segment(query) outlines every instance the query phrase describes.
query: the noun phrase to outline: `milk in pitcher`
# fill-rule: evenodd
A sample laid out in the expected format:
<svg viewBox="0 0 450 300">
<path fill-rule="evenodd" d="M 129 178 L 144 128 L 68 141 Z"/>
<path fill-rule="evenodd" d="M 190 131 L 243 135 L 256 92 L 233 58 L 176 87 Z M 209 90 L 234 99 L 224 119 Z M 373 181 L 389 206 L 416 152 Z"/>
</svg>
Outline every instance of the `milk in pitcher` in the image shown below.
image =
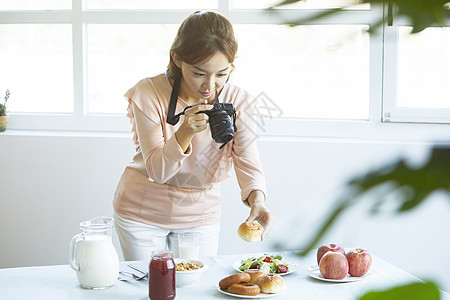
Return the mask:
<svg viewBox="0 0 450 300">
<path fill-rule="evenodd" d="M 69 259 L 71 267 L 75 270 L 81 286 L 88 289 L 103 289 L 113 286 L 117 280 L 119 271 L 119 261 L 117 253 L 112 243 L 111 234 L 114 219 L 105 217 L 99 217 L 91 220 L 80 223 L 80 228 L 82 229 L 82 233 L 75 235 L 72 239 L 70 247 Z"/>
<path fill-rule="evenodd" d="M 114 285 L 117 279 L 119 270 L 119 260 L 115 249 L 112 244 L 111 240 L 105 239 L 90 238 L 83 241 L 78 252 L 77 259 L 80 265 L 80 271 L 77 272 L 78 279 L 82 287 L 89 288 L 102 287 L 106 288 Z"/>
</svg>

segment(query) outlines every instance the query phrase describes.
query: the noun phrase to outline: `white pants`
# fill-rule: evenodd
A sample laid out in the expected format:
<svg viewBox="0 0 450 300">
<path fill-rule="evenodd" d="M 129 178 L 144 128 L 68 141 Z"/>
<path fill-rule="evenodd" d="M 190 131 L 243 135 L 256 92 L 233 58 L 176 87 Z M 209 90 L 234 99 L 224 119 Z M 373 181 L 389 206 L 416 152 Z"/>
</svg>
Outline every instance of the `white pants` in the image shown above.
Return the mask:
<svg viewBox="0 0 450 300">
<path fill-rule="evenodd" d="M 148 262 L 152 251 L 155 250 L 167 249 L 173 252 L 174 257 L 178 257 L 178 233 L 182 232 L 193 231 L 200 233 L 200 249 L 199 256 L 201 257 L 217 255 L 219 238 L 220 225 L 218 224 L 190 228 L 176 229 L 171 229 L 161 228 L 126 219 L 122 218 L 114 212 L 115 227 L 118 236 L 125 261 L 140 260 Z"/>
</svg>

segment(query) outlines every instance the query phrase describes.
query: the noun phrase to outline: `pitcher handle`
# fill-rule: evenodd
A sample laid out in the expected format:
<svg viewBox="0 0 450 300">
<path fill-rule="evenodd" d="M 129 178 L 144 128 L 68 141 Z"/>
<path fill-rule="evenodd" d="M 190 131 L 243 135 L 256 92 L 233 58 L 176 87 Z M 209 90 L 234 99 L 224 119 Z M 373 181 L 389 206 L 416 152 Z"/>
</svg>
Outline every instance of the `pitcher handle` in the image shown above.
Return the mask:
<svg viewBox="0 0 450 300">
<path fill-rule="evenodd" d="M 75 271 L 80 271 L 80 266 L 81 265 L 77 264 L 75 257 L 76 253 L 75 249 L 78 242 L 82 241 L 85 238 L 83 234 L 81 232 L 73 237 L 70 244 L 69 257 L 69 261 L 71 268 Z"/>
</svg>

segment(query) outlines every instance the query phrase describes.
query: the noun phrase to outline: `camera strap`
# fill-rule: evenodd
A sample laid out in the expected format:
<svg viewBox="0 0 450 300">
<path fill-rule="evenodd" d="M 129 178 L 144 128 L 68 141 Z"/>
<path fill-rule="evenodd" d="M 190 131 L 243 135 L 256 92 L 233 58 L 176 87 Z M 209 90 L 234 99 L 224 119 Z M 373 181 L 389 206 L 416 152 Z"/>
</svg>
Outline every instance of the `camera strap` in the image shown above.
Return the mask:
<svg viewBox="0 0 450 300">
<path fill-rule="evenodd" d="M 166 122 L 172 125 L 176 125 L 179 121 L 179 117 L 184 114 L 186 110 L 192 107 L 193 106 L 188 106 L 180 113 L 176 115 L 175 114 L 176 107 L 179 93 L 180 81 L 180 79 L 175 79 L 174 84 L 171 94 L 167 117 Z M 219 103 L 218 93 L 216 89 L 215 98 L 215 103 Z"/>
<path fill-rule="evenodd" d="M 172 125 L 175 125 L 178 121 L 180 116 L 176 117 L 175 114 L 176 106 L 177 104 L 178 94 L 180 83 L 180 81 L 181 80 L 177 79 L 174 81 L 174 85 L 171 94 L 167 118 L 166 122 Z"/>
</svg>

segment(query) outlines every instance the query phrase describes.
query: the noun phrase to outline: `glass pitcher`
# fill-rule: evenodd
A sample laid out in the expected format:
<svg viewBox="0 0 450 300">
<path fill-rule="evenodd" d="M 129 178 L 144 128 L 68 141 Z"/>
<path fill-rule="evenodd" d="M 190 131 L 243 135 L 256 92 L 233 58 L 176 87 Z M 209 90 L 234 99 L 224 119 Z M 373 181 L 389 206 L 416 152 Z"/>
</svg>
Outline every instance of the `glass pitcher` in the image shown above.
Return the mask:
<svg viewBox="0 0 450 300">
<path fill-rule="evenodd" d="M 112 243 L 111 236 L 114 220 L 113 218 L 105 217 L 97 217 L 90 220 L 86 221 L 80 223 L 80 228 L 82 232 L 73 237 L 70 244 L 69 261 L 72 268 L 76 273 L 81 286 L 88 289 L 104 289 L 113 286 L 118 278 L 119 268 L 119 261 L 117 253 Z"/>
</svg>

